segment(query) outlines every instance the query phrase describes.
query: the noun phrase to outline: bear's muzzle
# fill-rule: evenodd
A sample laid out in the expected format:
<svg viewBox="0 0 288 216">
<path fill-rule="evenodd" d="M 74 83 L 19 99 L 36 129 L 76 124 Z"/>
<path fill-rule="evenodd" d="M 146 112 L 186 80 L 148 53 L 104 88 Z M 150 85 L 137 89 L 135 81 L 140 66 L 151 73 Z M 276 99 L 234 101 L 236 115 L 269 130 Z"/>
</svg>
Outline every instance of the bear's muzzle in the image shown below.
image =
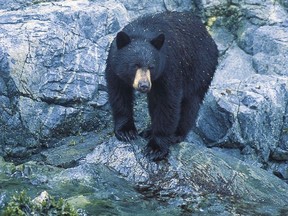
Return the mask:
<svg viewBox="0 0 288 216">
<path fill-rule="evenodd" d="M 152 86 L 151 79 L 150 70 L 148 69 L 139 68 L 136 72 L 133 84 L 133 88 L 138 91 L 142 93 L 146 93 L 149 92 Z"/>
</svg>

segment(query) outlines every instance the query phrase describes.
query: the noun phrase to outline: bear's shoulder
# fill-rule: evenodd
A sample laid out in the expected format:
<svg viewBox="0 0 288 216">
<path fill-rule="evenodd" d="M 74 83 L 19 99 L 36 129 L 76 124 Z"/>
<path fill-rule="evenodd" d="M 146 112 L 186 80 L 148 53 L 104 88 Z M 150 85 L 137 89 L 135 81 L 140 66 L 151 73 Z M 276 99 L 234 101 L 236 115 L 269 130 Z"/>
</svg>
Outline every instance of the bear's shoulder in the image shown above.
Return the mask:
<svg viewBox="0 0 288 216">
<path fill-rule="evenodd" d="M 189 12 L 164 12 L 151 15 L 145 15 L 136 19 L 129 24 L 124 27 L 123 31 L 127 33 L 132 39 L 143 38 L 148 40 L 154 38 L 161 33 L 164 33 L 167 39 L 171 36 L 175 36 L 179 32 L 183 30 L 195 29 L 199 29 L 199 27 L 203 27 L 203 25 L 200 18 L 196 16 Z"/>
</svg>

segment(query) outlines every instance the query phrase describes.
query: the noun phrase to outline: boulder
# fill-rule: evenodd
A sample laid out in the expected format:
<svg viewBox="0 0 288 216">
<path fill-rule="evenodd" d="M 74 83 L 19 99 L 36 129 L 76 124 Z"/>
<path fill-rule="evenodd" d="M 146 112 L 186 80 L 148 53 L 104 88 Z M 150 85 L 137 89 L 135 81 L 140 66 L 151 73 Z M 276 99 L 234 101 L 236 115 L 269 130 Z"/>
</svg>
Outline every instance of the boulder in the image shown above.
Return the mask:
<svg viewBox="0 0 288 216">
<path fill-rule="evenodd" d="M 282 146 L 280 138 L 284 134 L 283 127 L 286 123 L 288 92 L 288 78 L 279 76 L 266 76 L 257 74 L 249 77 L 243 81 L 237 80 L 227 82 L 223 85 L 218 85 L 212 86 L 210 94 L 207 97 L 206 105 L 203 106 L 198 118 L 198 128 L 204 139 L 206 139 L 210 146 L 234 148 L 238 148 L 246 155 L 248 155 L 262 163 L 267 163 L 272 153 Z"/>
</svg>

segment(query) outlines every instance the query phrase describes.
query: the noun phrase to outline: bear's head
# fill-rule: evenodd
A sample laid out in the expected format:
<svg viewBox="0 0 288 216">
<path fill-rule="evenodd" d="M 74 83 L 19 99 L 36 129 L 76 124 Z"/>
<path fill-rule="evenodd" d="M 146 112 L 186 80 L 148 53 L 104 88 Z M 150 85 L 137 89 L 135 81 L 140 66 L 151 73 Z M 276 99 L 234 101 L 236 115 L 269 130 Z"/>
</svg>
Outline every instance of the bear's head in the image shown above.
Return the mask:
<svg viewBox="0 0 288 216">
<path fill-rule="evenodd" d="M 165 63 L 165 56 L 163 51 L 165 38 L 164 34 L 159 34 L 156 36 L 149 39 L 145 38 L 142 36 L 130 36 L 123 31 L 122 31 L 117 34 L 115 41 L 116 41 L 116 50 L 114 58 L 116 60 L 114 64 L 116 74 L 125 82 L 136 90 L 140 92 L 145 93 L 149 92 L 152 87 L 152 83 L 160 77 L 164 69 Z"/>
</svg>

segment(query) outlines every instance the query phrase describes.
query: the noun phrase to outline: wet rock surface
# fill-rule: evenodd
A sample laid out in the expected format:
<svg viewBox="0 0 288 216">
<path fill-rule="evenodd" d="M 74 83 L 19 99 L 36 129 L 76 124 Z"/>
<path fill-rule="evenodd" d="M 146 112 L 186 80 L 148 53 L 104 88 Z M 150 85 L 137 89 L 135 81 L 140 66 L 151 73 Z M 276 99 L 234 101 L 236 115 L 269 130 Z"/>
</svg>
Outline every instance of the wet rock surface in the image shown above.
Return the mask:
<svg viewBox="0 0 288 216">
<path fill-rule="evenodd" d="M 95 149 L 79 162 L 77 166 L 69 168 L 57 168 L 58 160 L 50 165 L 32 161 L 16 166 L 1 159 L 0 169 L 1 181 L 1 206 L 3 207 L 9 196 L 17 190 L 29 189 L 29 193 L 35 195 L 45 190 L 54 195 L 64 197 L 76 208 L 84 209 L 86 214 L 91 215 L 98 213 L 113 213 L 119 215 L 134 214 L 171 215 L 216 215 L 223 215 L 244 214 L 253 215 L 262 214 L 275 215 L 288 213 L 287 198 L 288 185 L 278 178 L 264 170 L 230 156 L 225 153 L 209 149 L 192 142 L 188 143 L 184 142 L 172 147 L 170 156 L 166 160 L 156 164 L 146 159 L 142 152 L 146 142 L 140 139 L 132 143 L 122 143 L 111 136 L 107 141 L 97 145 Z M 93 138 L 98 139 L 95 133 Z"/>
<path fill-rule="evenodd" d="M 288 214 L 288 115 L 288 91 L 287 64 L 288 60 L 287 5 L 284 1 L 193 1 L 178 1 L 170 0 L 156 1 L 76 1 L 28 1 L 0 0 L 0 209 L 4 208 L 6 202 L 13 193 L 26 189 L 34 198 L 45 190 L 50 194 L 65 198 L 77 208 L 82 209 L 79 214 L 133 215 L 137 214 L 148 215 L 284 215 Z M 142 152 L 146 144 L 144 140 L 139 139 L 132 143 L 118 142 L 113 135 L 113 129 L 104 76 L 105 62 L 109 45 L 115 35 L 125 24 L 141 15 L 166 10 L 190 11 L 201 16 L 217 44 L 220 54 L 219 65 L 212 85 L 200 112 L 196 127 L 182 144 L 172 146 L 168 159 L 157 164 L 147 160 Z M 149 121 L 144 95 L 136 95 L 135 108 L 135 121 L 139 131 L 144 129 Z"/>
</svg>

